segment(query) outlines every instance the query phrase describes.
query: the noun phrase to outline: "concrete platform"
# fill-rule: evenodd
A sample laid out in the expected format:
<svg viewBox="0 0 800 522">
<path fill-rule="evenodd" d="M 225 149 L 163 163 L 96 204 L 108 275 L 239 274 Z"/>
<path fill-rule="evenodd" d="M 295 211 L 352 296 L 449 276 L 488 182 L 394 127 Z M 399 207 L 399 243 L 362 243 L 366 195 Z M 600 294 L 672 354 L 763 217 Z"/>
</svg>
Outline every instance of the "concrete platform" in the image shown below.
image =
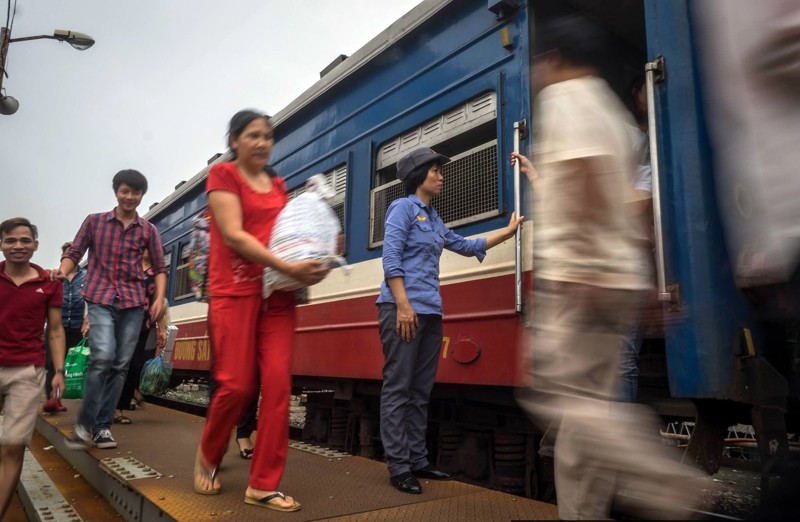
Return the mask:
<svg viewBox="0 0 800 522">
<path fill-rule="evenodd" d="M 126 520 L 181 520 L 204 521 L 270 519 L 289 521 L 314 520 L 367 521 L 371 520 L 492 521 L 533 520 L 552 520 L 558 518 L 556 506 L 455 481 L 423 481 L 423 495 L 406 495 L 391 487 L 384 463 L 354 456 L 340 456 L 290 448 L 286 470 L 280 489 L 295 497 L 304 507 L 296 513 L 281 513 L 243 503 L 251 461 L 242 460 L 233 441 L 221 467 L 222 493 L 216 497 L 195 494 L 192 487 L 194 457 L 205 422 L 204 418 L 150 404 L 144 408 L 127 414 L 134 422 L 129 425 L 114 425 L 111 430 L 120 446 L 112 450 L 69 451 L 63 444 L 64 436 L 70 435 L 81 401 L 63 401 L 69 412 L 40 417 L 37 428 L 92 485 L 112 503 Z"/>
</svg>

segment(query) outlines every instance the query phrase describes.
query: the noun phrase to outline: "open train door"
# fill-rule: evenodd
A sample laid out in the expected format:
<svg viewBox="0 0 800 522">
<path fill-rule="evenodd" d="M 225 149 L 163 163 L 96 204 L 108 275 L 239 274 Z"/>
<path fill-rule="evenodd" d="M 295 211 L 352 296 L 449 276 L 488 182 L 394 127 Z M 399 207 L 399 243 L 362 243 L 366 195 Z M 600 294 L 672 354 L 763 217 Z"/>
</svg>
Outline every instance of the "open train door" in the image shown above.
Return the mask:
<svg viewBox="0 0 800 522">
<path fill-rule="evenodd" d="M 672 1 L 645 0 L 645 12 L 648 60 L 646 68 L 651 148 L 658 287 L 666 321 L 665 349 L 671 397 L 691 399 L 697 407 L 697 417 L 689 448 L 690 456 L 707 471 L 713 473 L 719 468 L 727 427 L 738 422 L 752 423 L 755 429 L 764 472 L 764 486 L 771 467 L 789 453 L 785 418 L 788 390 L 787 379 L 764 356 L 767 341 L 747 302 L 735 284 L 719 212 L 714 167 L 715 160 L 706 128 L 703 75 L 697 45 L 694 7 L 689 0 Z"/>
</svg>

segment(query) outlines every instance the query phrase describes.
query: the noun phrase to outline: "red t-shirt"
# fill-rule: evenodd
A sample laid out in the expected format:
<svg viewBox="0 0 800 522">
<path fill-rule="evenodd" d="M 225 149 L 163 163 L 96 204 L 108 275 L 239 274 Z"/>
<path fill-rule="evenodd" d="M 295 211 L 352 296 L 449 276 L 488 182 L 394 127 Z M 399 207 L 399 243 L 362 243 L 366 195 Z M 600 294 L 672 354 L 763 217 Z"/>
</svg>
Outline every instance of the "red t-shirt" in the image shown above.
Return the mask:
<svg viewBox="0 0 800 522">
<path fill-rule="evenodd" d="M 255 237 L 266 246 L 269 242 L 276 219 L 288 200 L 288 196 L 284 182 L 280 177 L 272 177 L 273 189 L 267 193 L 260 193 L 254 190 L 241 175 L 234 163 L 218 163 L 211 167 L 206 182 L 206 193 L 221 190 L 237 195 L 241 203 L 242 209 L 243 229 Z M 212 210 L 211 215 L 208 277 L 209 293 L 211 297 L 260 295 L 262 291 L 262 280 L 263 266 L 257 263 L 250 262 L 225 245 L 220 231 L 215 222 Z"/>
<path fill-rule="evenodd" d="M 0 367 L 19 366 L 45 366 L 44 342 L 42 338 L 49 308 L 57 308 L 60 316 L 63 297 L 61 281 L 51 281 L 45 271 L 40 266 L 30 263 L 39 273 L 39 277 L 27 281 L 18 286 L 4 273 L 5 261 L 0 263 Z"/>
</svg>

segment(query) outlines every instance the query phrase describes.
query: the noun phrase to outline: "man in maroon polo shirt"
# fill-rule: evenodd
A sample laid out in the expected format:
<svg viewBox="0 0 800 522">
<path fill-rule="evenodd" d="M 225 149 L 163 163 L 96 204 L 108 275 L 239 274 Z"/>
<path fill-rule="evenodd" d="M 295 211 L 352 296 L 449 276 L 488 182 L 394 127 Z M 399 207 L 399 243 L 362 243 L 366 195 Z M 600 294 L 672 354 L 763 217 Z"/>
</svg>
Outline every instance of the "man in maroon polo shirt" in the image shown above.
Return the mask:
<svg viewBox="0 0 800 522">
<path fill-rule="evenodd" d="M 5 414 L 0 441 L 0 519 L 2 519 L 16 488 L 22 468 L 25 447 L 30 441 L 37 417 L 45 382 L 45 356 L 42 338 L 42 331 L 47 321 L 50 350 L 55 369 L 52 385 L 53 396 L 59 398 L 64 389 L 64 375 L 65 337 L 61 321 L 62 288 L 59 282 L 51 280 L 47 272 L 29 261 L 38 247 L 37 230 L 27 219 L 19 217 L 0 222 L 0 247 L 5 258 L 0 264 L 0 410 Z"/>
</svg>

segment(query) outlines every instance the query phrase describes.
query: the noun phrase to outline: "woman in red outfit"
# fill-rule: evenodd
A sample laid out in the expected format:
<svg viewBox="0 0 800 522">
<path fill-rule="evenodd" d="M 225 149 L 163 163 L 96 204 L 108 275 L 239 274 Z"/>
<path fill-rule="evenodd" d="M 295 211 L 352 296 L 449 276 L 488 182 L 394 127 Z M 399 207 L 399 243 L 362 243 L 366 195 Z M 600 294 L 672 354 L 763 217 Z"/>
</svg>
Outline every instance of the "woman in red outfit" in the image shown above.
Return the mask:
<svg viewBox="0 0 800 522">
<path fill-rule="evenodd" d="M 210 298 L 208 319 L 213 359 L 213 375 L 218 387 L 208 408 L 206 425 L 197 454 L 194 477 L 194 490 L 201 494 L 218 494 L 220 490 L 218 467 L 227 449 L 231 431 L 260 390 L 262 398 L 248 488 L 245 495 L 245 502 L 281 511 L 295 511 L 301 507 L 293 498 L 277 491 L 285 466 L 288 444 L 288 410 L 291 387 L 290 369 L 295 327 L 295 299 L 293 293 L 275 292 L 266 300 L 261 299 L 263 268 L 269 266 L 308 285 L 321 281 L 329 271 L 322 261 L 312 260 L 291 263 L 278 258 L 266 248 L 277 216 L 288 200 L 283 179 L 271 176 L 265 169 L 274 143 L 272 127 L 268 117 L 255 111 L 246 110 L 238 112 L 231 120 L 227 139 L 235 160 L 211 166 L 206 183 L 211 218 L 208 281 Z"/>
</svg>

